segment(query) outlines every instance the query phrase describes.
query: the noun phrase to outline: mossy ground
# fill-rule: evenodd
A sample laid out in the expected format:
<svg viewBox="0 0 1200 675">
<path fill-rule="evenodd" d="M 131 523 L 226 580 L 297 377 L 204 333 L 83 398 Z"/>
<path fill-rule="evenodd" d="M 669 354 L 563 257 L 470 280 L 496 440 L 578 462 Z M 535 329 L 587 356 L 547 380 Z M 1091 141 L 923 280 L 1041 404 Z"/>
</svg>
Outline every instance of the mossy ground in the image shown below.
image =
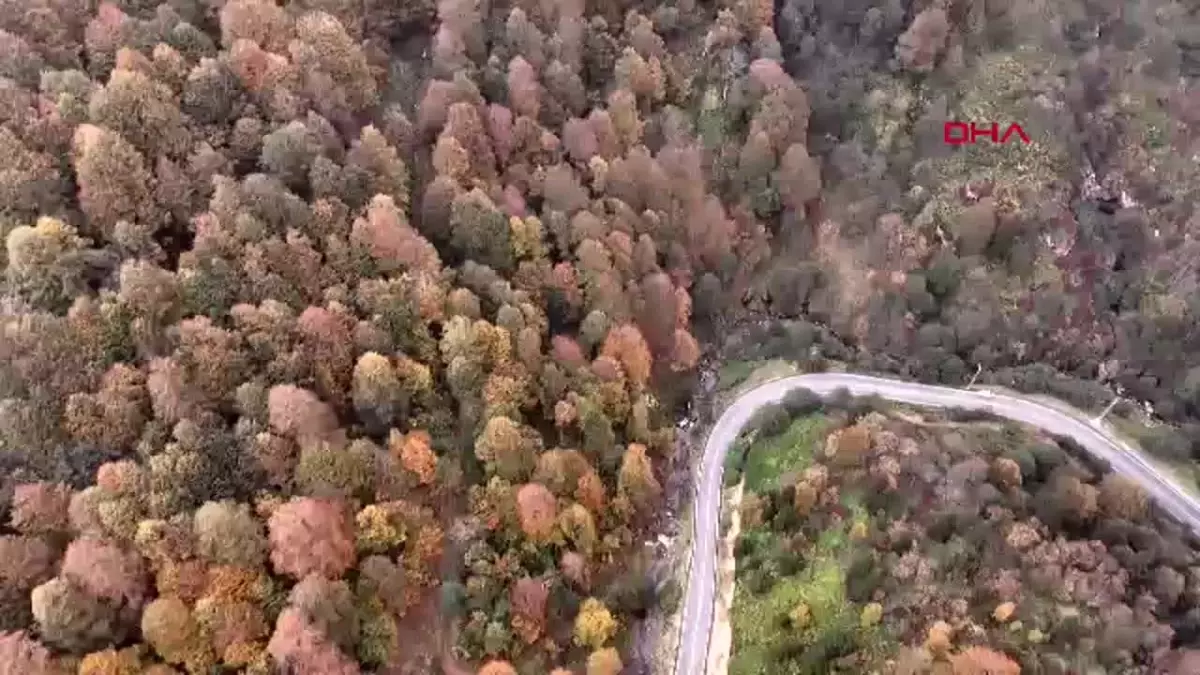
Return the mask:
<svg viewBox="0 0 1200 675">
<path fill-rule="evenodd" d="M 750 361 L 731 361 L 722 365 L 718 372 L 717 391 L 726 391 L 741 384 L 749 378 L 754 371 L 762 365 L 762 361 L 752 360 Z"/>
<path fill-rule="evenodd" d="M 741 572 L 732 612 L 734 642 L 729 675 L 815 675 L 826 672 L 828 654 L 841 651 L 845 644 L 869 645 L 882 651 L 888 641 L 878 627 L 860 627 L 861 606 L 847 600 L 845 572 L 858 544 L 850 535 L 851 527 L 870 520 L 857 495 L 848 491 L 840 500 L 850 515 L 842 523 L 823 530 L 802 562 L 792 553 L 785 553 L 786 543 L 766 525 L 743 531 L 741 550 L 775 551 L 766 565 L 777 565 L 780 557 L 789 558 L 799 569 L 794 574 L 786 575 L 764 592 L 757 593 L 742 582 Z M 744 474 L 746 491 L 764 491 L 774 486 L 783 474 L 798 472 L 811 465 L 831 427 L 827 416 L 814 415 L 795 419 L 783 434 L 753 442 L 748 450 Z M 798 606 L 805 606 L 811 618 L 805 627 L 797 627 L 788 617 Z M 787 659 L 787 671 L 782 671 L 777 655 L 779 649 L 802 652 L 802 657 Z"/>
<path fill-rule="evenodd" d="M 743 391 L 766 382 L 783 377 L 798 374 L 798 369 L 793 362 L 782 359 L 756 359 L 744 361 L 729 361 L 722 365 L 718 371 L 718 382 L 716 387 L 718 392 Z"/>
<path fill-rule="evenodd" d="M 803 470 L 810 464 L 828 430 L 827 418 L 820 414 L 795 419 L 785 433 L 775 437 L 758 440 L 750 447 L 744 469 L 745 489 L 752 492 L 759 492 L 773 485 L 785 473 Z"/>
<path fill-rule="evenodd" d="M 890 649 L 890 640 L 880 626 L 861 626 L 862 605 L 848 601 L 846 590 L 846 570 L 859 543 L 849 535 L 855 523 L 867 521 L 866 514 L 854 495 L 846 495 L 842 501 L 852 515 L 839 525 L 825 530 L 817 540 L 803 569 L 780 580 L 764 593 L 756 593 L 739 582 L 732 613 L 734 643 L 729 675 L 816 675 L 828 672 L 828 657 L 842 651 L 847 644 L 855 644 L 860 656 L 883 655 Z M 744 533 L 754 547 L 774 548 L 782 544 L 767 528 L 760 528 Z M 806 626 L 799 627 L 788 617 L 800 606 L 807 608 L 809 618 Z M 786 670 L 782 670 L 777 654 L 781 648 L 801 655 L 786 661 Z"/>
</svg>

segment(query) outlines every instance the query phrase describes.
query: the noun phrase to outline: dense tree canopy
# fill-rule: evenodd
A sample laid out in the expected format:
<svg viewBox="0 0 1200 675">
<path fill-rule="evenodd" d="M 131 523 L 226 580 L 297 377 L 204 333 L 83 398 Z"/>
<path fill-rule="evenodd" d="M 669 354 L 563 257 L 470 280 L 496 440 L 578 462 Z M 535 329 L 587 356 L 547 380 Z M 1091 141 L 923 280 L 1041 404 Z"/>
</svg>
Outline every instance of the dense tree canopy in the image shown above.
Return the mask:
<svg viewBox="0 0 1200 675">
<path fill-rule="evenodd" d="M 1175 32 L 1191 10 L 1167 0 L 1124 12 L 1100 2 L 1054 9 L 1070 20 L 1030 21 L 1037 3 L 832 3 L 423 0 L 361 3 L 258 0 L 70 3 L 27 0 L 0 11 L 0 322 L 0 655 L 22 672 L 458 672 L 615 672 L 635 662 L 626 638 L 657 599 L 643 589 L 640 542 L 656 532 L 687 468 L 675 431 L 708 348 L 800 357 L 814 367 L 826 359 L 958 385 L 979 365 L 991 380 L 1101 405 L 1117 387 L 1174 424 L 1145 432 L 1147 446 L 1164 457 L 1190 458 L 1200 385 L 1192 305 L 1195 92 L 1193 40 Z M 1033 506 L 1073 527 L 1142 517 L 1150 505 L 1120 481 L 1092 482 L 1046 469 Z M 1038 117 L 1035 147 L 929 150 L 928 130 L 962 111 Z M 1022 456 L 988 469 L 1008 491 L 1024 489 L 1043 460 Z M 863 470 L 869 447 L 853 429 L 836 444 L 832 465 Z M 766 311 L 799 319 L 735 341 L 732 321 Z M 787 499 L 802 510 L 819 509 L 820 488 L 809 480 Z M 1014 50 L 1014 25 L 1031 23 L 1033 49 Z"/>
</svg>

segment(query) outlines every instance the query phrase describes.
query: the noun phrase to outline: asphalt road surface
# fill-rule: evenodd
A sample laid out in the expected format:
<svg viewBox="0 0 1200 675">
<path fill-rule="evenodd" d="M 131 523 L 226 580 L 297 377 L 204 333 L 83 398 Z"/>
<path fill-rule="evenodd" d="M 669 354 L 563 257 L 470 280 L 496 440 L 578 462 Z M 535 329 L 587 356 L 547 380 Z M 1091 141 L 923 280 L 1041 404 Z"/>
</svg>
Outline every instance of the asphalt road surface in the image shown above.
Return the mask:
<svg viewBox="0 0 1200 675">
<path fill-rule="evenodd" d="M 1071 438 L 1096 458 L 1106 461 L 1116 472 L 1135 480 L 1162 509 L 1193 531 L 1200 529 L 1200 503 L 1183 489 L 1175 479 L 1154 467 L 1134 448 L 1107 433 L 1088 414 L 1049 407 L 1029 399 L 989 391 L 967 390 L 844 373 L 813 373 L 778 379 L 744 393 L 727 408 L 709 434 L 695 485 L 691 574 L 684 600 L 682 635 L 677 658 L 676 675 L 704 675 L 715 601 L 716 563 L 724 457 L 746 422 L 764 405 L 780 401 L 787 392 L 802 387 L 824 396 L 844 387 L 855 396 L 876 395 L 886 400 L 927 407 L 972 409 L 1038 427 L 1051 434 Z"/>
</svg>

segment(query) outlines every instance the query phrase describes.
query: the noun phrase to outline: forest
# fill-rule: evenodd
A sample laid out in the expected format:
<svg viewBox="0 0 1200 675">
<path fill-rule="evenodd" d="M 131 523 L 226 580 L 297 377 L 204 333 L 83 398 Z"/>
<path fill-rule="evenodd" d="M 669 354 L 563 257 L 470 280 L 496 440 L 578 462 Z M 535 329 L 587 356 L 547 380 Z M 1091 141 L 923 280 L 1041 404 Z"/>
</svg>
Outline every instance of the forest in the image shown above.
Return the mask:
<svg viewBox="0 0 1200 675">
<path fill-rule="evenodd" d="M 1193 200 L 1198 61 L 1190 2 L 1089 0 L 1046 7 L 1037 0 L 799 1 L 467 0 L 0 0 L 0 327 L 0 674 L 442 673 L 611 675 L 644 670 L 630 628 L 670 602 L 643 544 L 665 526 L 664 504 L 688 467 L 675 430 L 704 365 L 743 323 L 771 315 L 798 319 L 771 333 L 772 348 L 823 345 L 823 356 L 870 370 L 959 384 L 975 369 L 1042 392 L 1055 387 L 1102 400 L 1119 391 L 1164 419 L 1158 453 L 1191 459 L 1200 405 Z M 1019 117 L 1033 144 L 948 150 L 935 141 L 946 118 Z"/>
<path fill-rule="evenodd" d="M 881 672 L 902 675 L 1003 675 L 1108 672 L 1187 675 L 1200 668 L 1200 650 L 1188 648 L 1200 635 L 1199 541 L 1170 520 L 1163 519 L 1136 482 L 1079 460 L 1076 448 L 1027 427 L 984 417 L 965 422 L 945 413 L 917 412 L 844 395 L 825 400 L 799 389 L 783 405 L 760 413 L 729 474 L 746 486 L 740 509 L 731 675 L 808 675 Z"/>
</svg>

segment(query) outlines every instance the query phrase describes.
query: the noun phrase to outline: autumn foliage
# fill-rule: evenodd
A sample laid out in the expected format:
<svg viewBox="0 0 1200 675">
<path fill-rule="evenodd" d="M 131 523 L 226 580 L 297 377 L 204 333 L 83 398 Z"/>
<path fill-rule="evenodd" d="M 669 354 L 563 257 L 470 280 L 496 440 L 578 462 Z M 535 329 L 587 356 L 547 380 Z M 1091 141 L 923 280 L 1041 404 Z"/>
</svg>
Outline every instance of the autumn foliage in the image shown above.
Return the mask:
<svg viewBox="0 0 1200 675">
<path fill-rule="evenodd" d="M 536 483 L 530 483 L 522 486 L 517 490 L 516 499 L 518 515 L 521 529 L 528 538 L 535 540 L 545 540 L 553 533 L 556 523 L 556 505 L 554 496 L 546 487 Z"/>
<path fill-rule="evenodd" d="M 715 293 L 747 294 L 770 249 L 766 224 L 744 214 L 730 185 L 712 169 L 741 139 L 712 148 L 681 111 L 695 108 L 690 85 L 700 66 L 671 47 L 672 34 L 700 40 L 717 7 L 698 8 L 696 15 L 584 3 L 369 2 L 57 3 L 38 0 L 0 18 L 0 155 L 0 236 L 3 240 L 0 442 L 5 451 L 7 530 L 0 532 L 0 604 L 5 655 L 25 673 L 57 672 L 60 660 L 81 673 L 234 672 L 269 673 L 425 672 L 450 652 L 488 673 L 582 666 L 594 651 L 597 673 L 620 669 L 616 635 L 639 608 L 577 597 L 635 556 L 662 495 L 675 411 L 687 394 L 704 349 L 693 308 L 699 283 Z M 751 125 L 769 139 L 793 209 L 819 185 L 819 172 L 802 147 L 807 112 L 787 112 L 805 96 L 786 73 L 770 71 L 770 93 L 751 87 L 752 75 L 712 62 L 703 79 L 752 94 L 729 111 L 731 128 Z M 772 10 L 745 2 L 735 13 L 748 31 L 770 35 Z"/>
<path fill-rule="evenodd" d="M 952 656 L 950 660 L 954 675 L 1021 675 L 1021 666 L 1003 653 L 984 647 L 974 646 Z"/>
<path fill-rule="evenodd" d="M 308 498 L 296 498 L 277 507 L 268 522 L 271 548 L 270 560 L 276 570 L 299 579 L 311 573 L 337 577 L 354 564 L 355 558 L 353 539 L 348 517 L 340 505 L 327 501 Z"/>
</svg>

